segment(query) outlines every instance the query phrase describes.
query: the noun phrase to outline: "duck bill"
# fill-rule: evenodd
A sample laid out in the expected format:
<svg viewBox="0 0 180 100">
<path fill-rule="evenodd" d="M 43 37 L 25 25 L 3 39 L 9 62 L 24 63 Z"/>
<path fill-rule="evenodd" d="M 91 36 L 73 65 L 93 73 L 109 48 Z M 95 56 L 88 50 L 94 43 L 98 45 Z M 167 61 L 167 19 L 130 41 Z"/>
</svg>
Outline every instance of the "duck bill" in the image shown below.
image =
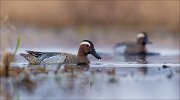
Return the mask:
<svg viewBox="0 0 180 100">
<path fill-rule="evenodd" d="M 90 50 L 92 51 L 88 52 L 98 59 L 101 59 L 101 57 L 97 54 L 95 50 Z"/>
</svg>

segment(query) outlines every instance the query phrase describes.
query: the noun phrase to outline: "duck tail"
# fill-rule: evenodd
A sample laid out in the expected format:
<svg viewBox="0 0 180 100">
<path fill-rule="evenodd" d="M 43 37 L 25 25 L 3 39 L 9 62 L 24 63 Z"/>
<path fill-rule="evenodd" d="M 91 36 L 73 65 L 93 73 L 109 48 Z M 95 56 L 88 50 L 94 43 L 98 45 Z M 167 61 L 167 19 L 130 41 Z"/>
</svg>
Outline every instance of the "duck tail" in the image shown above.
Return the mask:
<svg viewBox="0 0 180 100">
<path fill-rule="evenodd" d="M 30 54 L 28 54 L 20 53 L 20 55 L 26 59 L 30 64 L 38 64 L 38 59 L 34 56 Z"/>
<path fill-rule="evenodd" d="M 29 54 L 20 53 L 21 56 L 28 60 L 28 59 L 27 55 Z"/>
</svg>

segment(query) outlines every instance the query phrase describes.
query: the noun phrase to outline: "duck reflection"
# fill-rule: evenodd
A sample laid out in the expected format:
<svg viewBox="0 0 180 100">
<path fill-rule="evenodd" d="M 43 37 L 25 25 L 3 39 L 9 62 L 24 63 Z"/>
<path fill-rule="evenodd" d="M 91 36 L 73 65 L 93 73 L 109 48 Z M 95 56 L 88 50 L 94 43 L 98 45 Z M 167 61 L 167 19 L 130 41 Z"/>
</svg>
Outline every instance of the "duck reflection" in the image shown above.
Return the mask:
<svg viewBox="0 0 180 100">
<path fill-rule="evenodd" d="M 148 71 L 148 67 L 141 67 L 137 68 L 137 70 L 140 74 L 144 76 L 147 75 Z"/>
<path fill-rule="evenodd" d="M 147 55 L 146 53 L 141 53 L 143 54 L 130 55 L 124 55 L 126 61 L 129 62 L 137 62 L 139 64 L 147 64 L 148 63 L 146 59 Z"/>
<path fill-rule="evenodd" d="M 76 65 L 64 65 L 64 71 L 67 72 L 80 71 L 88 71 L 90 67 L 89 64 L 80 64 Z"/>
<path fill-rule="evenodd" d="M 82 95 L 86 95 L 87 90 L 90 88 L 91 82 L 91 75 L 89 71 L 90 65 L 86 64 L 82 64 L 74 65 L 70 64 L 67 64 L 60 66 L 63 67 L 63 72 L 61 72 L 61 75 L 63 75 L 63 81 L 59 82 L 61 81 L 58 82 L 60 90 L 61 89 L 63 89 L 64 93 L 63 91 L 63 96 L 71 96 L 75 94 Z"/>
<path fill-rule="evenodd" d="M 0 78 L 1 83 L 0 81 L 0 99 L 7 100 L 11 100 L 13 97 L 14 91 L 13 90 L 13 86 L 10 78 L 4 79 L 6 78 L 2 78 L 1 80 Z"/>
<path fill-rule="evenodd" d="M 19 90 L 21 90 L 27 93 L 33 93 L 35 89 L 36 85 L 36 81 L 35 83 L 34 81 L 30 79 L 29 74 L 27 74 L 21 73 L 21 74 L 14 76 L 13 77 L 10 73 L 11 76 L 7 77 L 4 77 L 0 78 L 0 98 L 4 100 L 12 100 L 12 99 L 17 97 L 19 94 Z"/>
<path fill-rule="evenodd" d="M 140 53 L 142 54 L 134 55 L 125 55 L 125 58 L 127 62 L 135 62 L 140 65 L 139 66 L 137 69 L 137 71 L 139 74 L 144 76 L 147 75 L 148 70 L 148 66 L 147 68 L 144 64 L 147 64 L 149 62 L 145 59 L 147 58 L 147 54 L 145 53 Z"/>
<path fill-rule="evenodd" d="M 25 73 L 24 75 L 20 76 L 19 75 L 19 80 L 17 81 L 15 85 L 19 88 L 22 89 L 28 93 L 33 93 L 35 89 L 37 84 L 36 83 L 36 82 L 31 79 L 30 78 L 29 74 Z"/>
</svg>

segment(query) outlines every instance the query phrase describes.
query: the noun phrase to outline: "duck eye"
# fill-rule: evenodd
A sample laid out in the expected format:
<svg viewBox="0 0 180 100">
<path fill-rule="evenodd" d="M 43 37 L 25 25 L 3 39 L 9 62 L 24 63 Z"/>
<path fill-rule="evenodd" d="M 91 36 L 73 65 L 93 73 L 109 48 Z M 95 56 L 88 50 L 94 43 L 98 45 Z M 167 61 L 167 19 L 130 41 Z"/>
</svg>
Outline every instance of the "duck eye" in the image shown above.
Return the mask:
<svg viewBox="0 0 180 100">
<path fill-rule="evenodd" d="M 86 45 L 86 47 L 89 47 L 89 45 Z"/>
</svg>

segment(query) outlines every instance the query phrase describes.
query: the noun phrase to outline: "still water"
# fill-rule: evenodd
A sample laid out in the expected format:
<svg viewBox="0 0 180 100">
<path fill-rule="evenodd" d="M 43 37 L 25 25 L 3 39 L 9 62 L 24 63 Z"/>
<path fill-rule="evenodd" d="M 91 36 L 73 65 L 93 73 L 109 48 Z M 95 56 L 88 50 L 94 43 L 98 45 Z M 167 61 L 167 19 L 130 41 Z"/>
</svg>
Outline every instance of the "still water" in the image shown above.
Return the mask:
<svg viewBox="0 0 180 100">
<path fill-rule="evenodd" d="M 20 57 L 17 54 L 17 61 L 12 64 L 12 71 L 14 71 L 14 74 L 7 78 L 1 77 L 0 80 L 0 88 L 1 92 L 0 99 L 6 98 L 15 99 L 66 99 L 64 98 L 73 99 L 81 99 L 79 98 L 88 99 L 150 99 L 180 99 L 180 84 L 180 75 L 179 54 L 171 54 L 163 55 L 163 52 L 159 55 L 151 56 L 148 55 L 144 56 L 132 56 L 128 57 L 123 55 L 116 55 L 111 52 L 98 52 L 103 59 L 101 61 L 97 61 L 96 59 L 91 56 L 89 56 L 92 61 L 90 65 L 65 65 L 61 64 L 41 65 L 30 65 Z"/>
</svg>

